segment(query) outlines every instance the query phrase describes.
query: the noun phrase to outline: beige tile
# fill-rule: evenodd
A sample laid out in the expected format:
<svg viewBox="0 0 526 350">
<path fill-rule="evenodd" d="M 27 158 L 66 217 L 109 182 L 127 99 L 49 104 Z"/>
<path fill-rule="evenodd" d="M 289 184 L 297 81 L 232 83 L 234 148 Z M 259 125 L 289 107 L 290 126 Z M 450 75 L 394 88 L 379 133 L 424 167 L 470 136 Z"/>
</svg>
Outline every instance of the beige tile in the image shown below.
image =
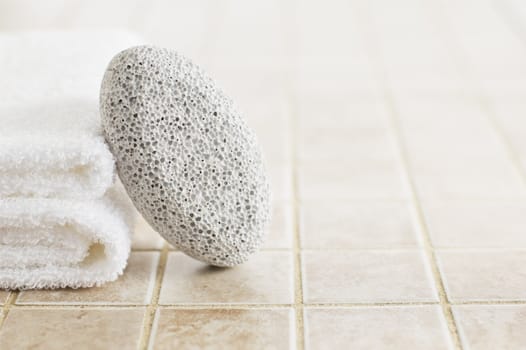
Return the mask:
<svg viewBox="0 0 526 350">
<path fill-rule="evenodd" d="M 526 236 L 523 231 L 526 226 L 526 201 L 504 201 L 500 200 L 474 201 L 459 200 L 433 201 L 422 201 L 425 216 L 434 247 L 472 247 L 493 248 L 497 247 L 518 248 L 526 248 Z"/>
<path fill-rule="evenodd" d="M 353 4 L 348 2 L 336 2 L 329 7 L 324 4 L 315 2 L 299 2 L 295 8 L 296 14 L 297 32 L 296 43 L 300 58 L 305 60 L 316 58 L 320 56 L 327 58 L 323 61 L 326 65 L 326 69 L 330 69 L 334 66 L 326 63 L 332 58 L 337 61 L 343 58 L 356 59 L 355 54 L 366 63 L 371 61 L 367 56 L 362 58 L 364 49 L 364 39 L 358 23 L 354 21 L 352 16 L 354 8 Z M 312 24 L 317 22 L 317 26 Z M 344 36 L 346 40 L 342 40 Z"/>
<path fill-rule="evenodd" d="M 453 172 L 463 171 L 468 173 L 476 180 L 485 178 L 474 171 L 470 173 L 470 169 L 486 165 L 491 170 L 493 161 L 505 168 L 503 161 L 507 161 L 508 156 L 506 148 L 490 121 L 488 115 L 477 98 L 456 97 L 442 98 L 433 97 L 429 98 L 413 98 L 400 98 L 398 102 L 404 139 L 414 168 L 419 171 L 425 171 L 425 168 L 436 167 L 438 172 L 447 174 L 449 170 Z"/>
<path fill-rule="evenodd" d="M 464 77 L 460 76 L 455 72 L 441 67 L 437 67 L 436 71 L 432 71 L 432 68 L 424 67 L 421 70 L 415 69 L 413 65 L 411 68 L 394 71 L 389 72 L 390 78 L 390 84 L 397 95 L 414 96 L 418 96 L 427 95 L 431 96 L 450 95 L 462 95 L 473 94 L 473 87 L 466 81 Z M 410 70 L 413 67 L 413 71 Z"/>
<path fill-rule="evenodd" d="M 390 13 L 389 15 L 380 19 L 377 25 L 381 33 L 382 41 L 383 55 L 390 71 L 396 72 L 405 71 L 410 67 L 415 71 L 429 74 L 434 73 L 437 75 L 446 73 L 448 68 L 455 67 L 455 63 L 445 45 L 443 39 L 435 28 L 429 28 L 431 23 L 411 23 L 412 20 L 408 18 L 406 23 L 412 28 L 419 27 L 418 33 L 413 29 L 408 30 L 390 23 L 384 23 L 391 21 L 395 18 L 405 22 L 407 14 L 398 14 Z M 425 21 L 426 15 L 425 11 L 416 11 L 412 8 L 411 15 Z M 425 77 L 429 78 L 428 74 L 421 74 Z"/>
<path fill-rule="evenodd" d="M 208 47 L 207 52 L 217 55 L 217 54 L 237 56 L 242 56 L 238 58 L 234 57 L 231 59 L 241 63 L 251 56 L 261 56 L 252 58 L 255 60 L 260 60 L 264 62 L 267 57 L 277 54 L 283 51 L 286 39 L 282 34 L 280 10 L 282 4 L 274 0 L 260 4 L 254 4 L 252 7 L 247 4 L 237 4 L 235 5 L 225 4 L 221 8 L 221 17 L 225 21 L 220 26 L 214 27 L 213 41 L 208 35 Z M 210 15 L 209 18 L 215 18 Z M 257 25 L 261 23 L 266 25 Z"/>
<path fill-rule="evenodd" d="M 490 137 L 496 136 L 489 135 L 491 126 L 478 98 L 473 96 L 446 94 L 448 95 L 434 95 L 420 96 L 416 95 L 408 96 L 401 95 L 396 97 L 396 105 L 401 122 L 402 129 L 412 136 L 417 137 L 417 131 L 427 133 L 432 130 L 436 131 L 438 135 L 454 135 L 471 130 L 474 134 L 464 134 L 464 138 L 468 139 L 475 135 L 480 135 L 484 134 Z"/>
<path fill-rule="evenodd" d="M 522 154 L 519 154 L 518 158 L 521 169 L 526 169 L 526 152 Z"/>
<path fill-rule="evenodd" d="M 273 200 L 290 200 L 293 198 L 292 191 L 292 167 L 291 163 L 281 162 L 277 163 L 271 163 L 267 164 L 267 170 L 270 182 L 272 196 Z"/>
<path fill-rule="evenodd" d="M 253 93 L 250 91 L 245 90 L 237 102 L 238 108 L 245 113 L 245 118 L 249 125 L 266 133 L 270 132 L 273 126 L 279 123 L 286 131 L 290 126 L 289 119 L 290 119 L 288 98 L 279 89 L 265 94 Z M 256 89 L 264 90 L 270 86 L 274 85 L 284 77 L 274 77 L 270 82 L 268 75 L 264 72 L 261 73 L 266 76 L 260 78 L 267 80 L 266 86 L 261 85 L 253 87 Z M 231 70 L 226 72 L 229 77 L 232 72 L 240 72 L 236 67 Z M 275 70 L 273 74 L 282 74 Z"/>
<path fill-rule="evenodd" d="M 250 98 L 246 101 L 247 106 L 242 110 L 246 110 L 247 120 L 250 127 L 254 130 L 261 147 L 265 161 L 269 163 L 289 162 L 291 158 L 291 151 L 292 147 L 291 140 L 290 119 L 288 114 L 287 105 L 283 100 L 283 96 L 276 98 Z"/>
<path fill-rule="evenodd" d="M 30 291 L 22 291 L 18 297 L 17 304 L 147 304 L 150 302 L 159 258 L 159 253 L 153 252 L 132 252 L 128 265 L 123 275 L 116 281 L 107 283 L 99 287 L 79 289 L 38 290 Z"/>
<path fill-rule="evenodd" d="M 340 161 L 320 161 L 303 163 L 299 165 L 299 177 L 300 195 L 302 199 L 403 199 L 408 197 L 407 184 L 403 178 L 401 164 L 395 159 L 366 157 L 368 158 L 347 159 Z"/>
<path fill-rule="evenodd" d="M 160 304 L 180 304 L 242 303 L 254 303 L 285 304 L 293 302 L 293 267 L 292 254 L 287 252 L 277 252 L 263 251 L 253 256 L 245 263 L 232 268 L 219 268 L 210 266 L 179 253 L 170 253 L 167 264 L 160 296 Z"/>
<path fill-rule="evenodd" d="M 294 336 L 294 322 L 292 309 L 257 310 L 239 309 L 224 310 L 220 309 L 182 310 L 177 310 L 161 308 L 158 312 L 152 336 L 154 349 L 216 349 L 220 348 L 241 349 L 291 349 L 295 341 Z"/>
<path fill-rule="evenodd" d="M 193 3 L 188 5 L 185 9 L 184 14 L 179 13 L 175 14 L 177 6 L 171 3 L 153 3 L 148 6 L 140 9 L 141 17 L 140 24 L 136 22 L 134 26 L 134 30 L 139 32 L 149 42 L 156 45 L 175 48 L 175 42 L 178 47 L 177 49 L 201 63 L 203 60 L 202 46 L 206 38 L 202 34 L 204 30 L 204 26 L 207 21 L 207 17 L 204 12 L 206 8 L 206 3 Z M 110 19 L 115 12 L 120 7 L 118 2 L 109 6 L 115 10 L 108 11 L 107 15 L 103 15 L 99 13 L 100 6 L 83 6 L 81 10 L 77 7 L 72 6 L 71 11 L 76 14 L 76 21 L 72 19 L 72 23 L 78 24 L 83 23 L 89 24 L 95 22 L 102 26 L 107 26 L 108 20 L 100 20 L 101 15 L 110 17 Z M 125 29 L 130 24 L 130 16 L 126 19 L 122 18 L 120 26 Z M 176 21 L 168 29 L 162 24 L 172 20 Z M 185 30 L 193 33 L 193 35 L 182 35 Z M 134 8 L 137 10 L 141 3 L 136 1 Z M 168 13 L 174 13 L 172 17 Z"/>
<path fill-rule="evenodd" d="M 141 216 L 137 214 L 137 216 L 134 234 L 132 241 L 132 249 L 142 250 L 151 249 L 161 249 L 165 241 Z"/>
<path fill-rule="evenodd" d="M 396 155 L 395 143 L 388 128 L 343 128 L 339 125 L 332 128 L 327 127 L 321 128 L 306 129 L 299 133 L 299 157 L 303 160 L 335 160 L 358 157 L 373 158 L 394 158 Z"/>
<path fill-rule="evenodd" d="M 501 98 L 493 99 L 492 106 L 496 114 L 496 118 L 505 136 L 512 146 L 515 152 L 522 156 L 526 156 L 526 142 L 524 135 L 526 132 L 526 118 L 523 117 L 526 110 L 526 104 L 524 98 L 519 99 Z"/>
<path fill-rule="evenodd" d="M 463 305 L 453 307 L 454 314 L 464 348 L 476 350 L 511 349 L 522 349 L 526 347 L 526 332 L 524 332 L 524 326 L 526 323 L 526 305 Z"/>
<path fill-rule="evenodd" d="M 280 7 L 276 1 L 270 1 L 269 4 L 250 6 L 240 4 L 235 6 L 226 4 L 220 10 L 224 23 L 214 28 L 213 40 L 208 41 L 207 53 L 213 55 L 213 62 L 220 58 L 221 63 L 231 66 L 237 64 L 242 67 L 248 66 L 254 68 L 258 66 L 269 67 L 279 66 L 283 61 L 282 53 L 284 49 L 286 39 L 281 33 L 281 29 L 279 18 Z M 246 85 L 250 86 L 250 76 L 258 74 L 257 69 L 253 69 L 257 72 L 250 74 L 245 73 Z M 266 25 L 258 23 L 263 17 Z M 216 16 L 209 16 L 210 20 Z"/>
<path fill-rule="evenodd" d="M 503 98 L 494 98 L 494 103 L 491 104 L 495 111 L 498 124 L 502 131 L 507 141 L 511 146 L 518 159 L 523 170 L 526 169 L 526 139 L 524 135 L 526 132 L 526 118 L 522 118 L 526 109 L 526 105 L 524 95 L 523 82 L 521 82 L 519 89 L 523 95 L 519 98 L 510 98 L 510 96 L 506 96 Z"/>
<path fill-rule="evenodd" d="M 9 295 L 9 292 L 7 291 L 0 290 L 0 305 L 5 303 L 6 302 Z"/>
<path fill-rule="evenodd" d="M 143 325 L 144 308 L 128 309 L 97 310 L 83 309 L 33 309 L 12 309 L 7 316 L 6 320 L 0 332 L 0 348 L 5 349 L 129 349 L 138 348 Z"/>
<path fill-rule="evenodd" d="M 426 127 L 415 126 L 406 129 L 403 134 L 404 139 L 412 159 L 413 163 L 426 165 L 426 162 L 437 161 L 446 162 L 450 161 L 457 162 L 461 162 L 465 159 L 470 159 L 474 157 L 482 158 L 490 162 L 493 158 L 502 159 L 506 159 L 507 155 L 507 151 L 497 133 L 488 126 L 483 127 L 474 122 L 464 122 L 460 125 L 454 122 L 446 124 L 430 125 Z M 446 138 L 447 142 L 443 142 Z"/>
<path fill-rule="evenodd" d="M 419 243 L 416 215 L 407 202 L 399 201 L 306 201 L 301 207 L 301 243 L 303 248 L 343 248 L 341 249 L 417 247 Z"/>
<path fill-rule="evenodd" d="M 423 77 L 412 76 L 406 79 L 394 76 L 392 81 L 390 81 L 392 95 L 397 100 L 401 98 L 407 99 L 428 98 L 449 98 L 452 96 L 467 96 L 472 97 L 478 95 L 472 83 L 464 78 L 459 76 L 453 72 L 445 72 L 448 76 L 444 77 L 434 74 L 429 74 L 425 69 L 422 71 L 409 72 L 417 74 L 421 72 L 427 74 L 429 78 L 434 81 L 428 84 Z M 403 72 L 396 72 L 403 75 Z"/>
<path fill-rule="evenodd" d="M 423 252 L 417 250 L 389 251 L 357 251 L 307 252 L 303 253 L 303 283 L 304 299 L 306 303 L 366 303 L 420 301 L 437 301 L 437 297 L 432 276 L 425 260 Z"/>
<path fill-rule="evenodd" d="M 348 309 L 318 309 L 306 308 L 305 313 L 305 341 L 307 349 L 343 349 L 351 347 L 355 349 L 453 349 L 448 333 L 447 326 L 443 318 L 441 310 L 438 306 L 412 306 L 398 307 L 363 307 Z"/>
<path fill-rule="evenodd" d="M 293 210 L 291 202 L 284 202 L 273 202 L 272 215 L 268 231 L 268 235 L 261 249 L 283 249 L 292 248 L 293 234 Z"/>
<path fill-rule="evenodd" d="M 261 117 L 275 121 L 285 109 L 282 109 L 282 105 L 288 103 L 287 87 L 284 83 L 285 76 L 283 68 L 279 65 L 266 65 L 256 61 L 248 62 L 241 62 L 238 60 L 232 60 L 228 61 L 233 55 L 217 55 L 208 57 L 210 64 L 207 63 L 205 68 L 210 74 L 221 88 L 232 98 L 247 120 L 261 119 Z M 249 58 L 250 61 L 254 56 Z"/>
<path fill-rule="evenodd" d="M 321 67 L 309 67 L 306 69 L 299 69 L 293 82 L 293 88 L 300 94 L 318 94 L 322 95 L 337 94 L 344 92 L 356 96 L 369 96 L 378 94 L 379 88 L 373 72 L 370 72 L 368 64 L 363 64 L 359 63 L 353 67 L 349 65 L 342 70 L 335 68 L 331 69 L 327 69 L 328 65 Z"/>
<path fill-rule="evenodd" d="M 431 80 L 425 86 L 434 86 L 434 81 L 428 76 L 433 73 L 438 76 L 443 75 L 448 72 L 445 68 L 454 67 L 454 62 L 449 51 L 435 30 L 422 27 L 426 25 L 430 27 L 430 23 L 420 23 L 411 25 L 419 27 L 419 33 L 414 33 L 414 30 L 408 30 L 390 24 L 384 25 L 385 17 L 378 23 L 382 39 L 383 55 L 389 69 L 394 72 L 405 71 L 407 66 L 413 66 L 413 71 L 424 73 L 422 76 Z M 412 15 L 421 18 L 426 18 L 426 13 L 423 11 L 417 12 L 412 9 Z M 395 18 L 400 18 L 400 20 L 404 20 L 401 14 L 390 14 L 387 22 Z"/>
<path fill-rule="evenodd" d="M 282 126 L 280 127 L 270 124 L 267 120 L 266 123 L 258 123 L 255 128 L 257 139 L 260 145 L 263 157 L 266 163 L 271 163 L 286 162 L 291 160 L 291 147 L 290 133 L 288 129 Z M 266 124 L 263 126 L 259 125 L 261 124 Z"/>
<path fill-rule="evenodd" d="M 438 160 L 431 157 L 420 162 L 411 162 L 411 168 L 417 189 L 422 198 L 443 199 L 451 198 L 460 199 L 487 198 L 524 198 L 526 194 L 525 186 L 518 171 L 507 158 L 483 157 L 464 157 L 456 159 L 446 159 Z"/>
<path fill-rule="evenodd" d="M 364 98 L 353 98 L 347 94 L 325 94 L 323 95 L 313 94 L 311 95 L 303 95 L 298 98 L 298 124 L 300 131 L 315 130 L 321 129 L 329 127 L 333 128 L 341 128 L 345 130 L 352 129 L 377 128 L 387 128 L 389 119 L 385 106 L 382 100 L 372 96 Z"/>
<path fill-rule="evenodd" d="M 500 250 L 487 250 L 483 251 L 440 251 L 438 255 L 440 268 L 444 277 L 445 287 L 451 301 L 504 300 L 526 300 L 526 272 L 524 268 L 526 261 L 526 251 Z"/>
<path fill-rule="evenodd" d="M 359 93 L 364 94 L 368 91 L 368 87 L 378 87 L 377 82 L 372 80 L 373 69 L 367 53 L 362 44 L 357 43 L 361 38 L 355 33 L 354 38 L 350 38 L 351 33 L 346 32 L 347 45 L 342 45 L 341 41 L 337 42 L 319 37 L 321 32 L 304 34 L 303 37 L 298 38 L 299 51 L 294 62 L 294 72 L 298 75 L 294 82 L 299 85 L 294 86 L 295 90 L 304 94 L 325 97 L 332 97 L 336 95 L 347 94 L 348 99 L 356 98 Z M 300 86 L 301 82 L 319 85 L 317 86 Z M 365 77 L 370 77 L 370 81 L 360 84 Z M 348 86 L 342 87 L 347 79 Z M 318 40 L 313 40 L 313 36 L 318 36 Z M 328 60 L 332 61 L 330 65 L 326 64 Z M 323 52 L 322 45 L 327 51 Z M 351 82 L 350 77 L 356 78 Z M 335 89 L 338 85 L 341 89 Z M 319 13 L 315 16 L 319 18 Z M 331 84 L 326 84 L 329 80 Z"/>
<path fill-rule="evenodd" d="M 497 78 L 482 78 L 481 86 L 483 84 L 483 89 L 487 92 L 488 96 L 496 97 L 509 98 L 514 98 L 524 100 L 525 96 L 524 86 L 526 82 L 524 77 L 499 77 Z"/>
</svg>

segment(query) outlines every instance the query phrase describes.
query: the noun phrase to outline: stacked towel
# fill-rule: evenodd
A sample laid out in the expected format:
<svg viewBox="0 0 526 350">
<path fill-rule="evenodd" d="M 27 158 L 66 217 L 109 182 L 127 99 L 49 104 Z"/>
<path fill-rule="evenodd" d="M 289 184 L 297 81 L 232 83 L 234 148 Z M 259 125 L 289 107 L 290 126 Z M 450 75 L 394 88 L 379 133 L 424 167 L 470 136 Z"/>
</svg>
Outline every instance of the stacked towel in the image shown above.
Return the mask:
<svg viewBox="0 0 526 350">
<path fill-rule="evenodd" d="M 130 251 L 130 235 L 134 212 L 128 199 L 120 187 L 114 184 L 114 162 L 102 135 L 98 110 L 98 94 L 103 73 L 112 56 L 121 50 L 138 43 L 135 37 L 122 33 L 67 33 L 49 32 L 0 35 L 0 149 L 0 288 L 17 289 L 35 288 L 88 287 L 116 279 L 124 270 Z"/>
</svg>

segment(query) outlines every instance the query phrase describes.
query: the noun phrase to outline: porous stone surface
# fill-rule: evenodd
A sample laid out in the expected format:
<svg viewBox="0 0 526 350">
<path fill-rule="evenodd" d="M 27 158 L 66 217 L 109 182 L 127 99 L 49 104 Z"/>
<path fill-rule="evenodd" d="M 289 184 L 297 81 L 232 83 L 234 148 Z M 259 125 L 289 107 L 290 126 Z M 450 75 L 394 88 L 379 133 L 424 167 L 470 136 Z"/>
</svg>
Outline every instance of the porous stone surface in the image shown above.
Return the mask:
<svg viewBox="0 0 526 350">
<path fill-rule="evenodd" d="M 198 66 L 175 52 L 146 45 L 125 50 L 112 59 L 103 79 L 100 100 L 102 120 L 105 137 L 116 159 L 118 174 L 134 204 L 151 226 L 173 245 L 192 257 L 216 266 L 231 266 L 244 262 L 262 243 L 269 218 L 270 196 L 267 178 L 259 148 L 254 135 L 242 118 L 233 103 Z"/>
</svg>

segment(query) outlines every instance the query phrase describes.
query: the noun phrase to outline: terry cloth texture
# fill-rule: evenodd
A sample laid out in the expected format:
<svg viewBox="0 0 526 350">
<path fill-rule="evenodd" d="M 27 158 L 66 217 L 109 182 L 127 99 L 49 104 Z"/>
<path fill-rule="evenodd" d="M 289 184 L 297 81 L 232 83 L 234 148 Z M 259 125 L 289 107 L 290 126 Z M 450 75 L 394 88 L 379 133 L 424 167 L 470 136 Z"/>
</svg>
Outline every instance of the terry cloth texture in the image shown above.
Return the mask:
<svg viewBox="0 0 526 350">
<path fill-rule="evenodd" d="M 129 200 L 120 187 L 114 186 L 114 161 L 102 135 L 98 105 L 100 84 L 107 64 L 116 53 L 140 42 L 135 36 L 122 32 L 56 32 L 0 34 L 0 122 L 2 126 L 0 130 L 0 288 L 17 289 L 37 288 L 90 287 L 114 280 L 123 272 L 130 252 L 130 235 L 134 212 Z"/>
<path fill-rule="evenodd" d="M 92 198 L 102 196 L 113 181 L 114 167 L 113 158 L 102 136 L 98 106 L 99 89 L 106 66 L 113 56 L 121 50 L 138 43 L 138 39 L 127 33 L 89 32 L 64 33 L 60 32 L 42 33 L 0 34 L 0 122 L 0 197 L 30 196 L 72 198 Z"/>
<path fill-rule="evenodd" d="M 114 280 L 121 274 L 126 264 L 130 250 L 130 226 L 133 222 L 133 213 L 128 199 L 124 193 L 117 189 L 110 189 L 103 198 L 80 201 L 68 199 L 30 198 L 12 198 L 0 200 L 0 288 L 8 289 L 88 287 Z"/>
</svg>

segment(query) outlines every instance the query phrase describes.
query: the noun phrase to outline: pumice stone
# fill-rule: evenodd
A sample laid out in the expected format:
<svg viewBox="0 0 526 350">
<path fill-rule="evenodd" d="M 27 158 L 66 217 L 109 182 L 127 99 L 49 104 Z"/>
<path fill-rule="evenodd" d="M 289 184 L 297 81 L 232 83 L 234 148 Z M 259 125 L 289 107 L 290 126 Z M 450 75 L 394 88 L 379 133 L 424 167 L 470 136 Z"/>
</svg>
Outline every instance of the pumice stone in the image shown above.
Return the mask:
<svg viewBox="0 0 526 350">
<path fill-rule="evenodd" d="M 153 228 L 174 246 L 190 256 L 215 266 L 231 266 L 242 263 L 261 245 L 269 218 L 270 195 L 268 182 L 261 154 L 253 132 L 249 129 L 233 103 L 198 66 L 177 53 L 166 49 L 147 46 L 129 48 L 116 55 L 109 64 L 103 79 L 100 98 L 102 123 L 106 139 L 115 158 L 119 177 L 136 207 Z"/>
</svg>

